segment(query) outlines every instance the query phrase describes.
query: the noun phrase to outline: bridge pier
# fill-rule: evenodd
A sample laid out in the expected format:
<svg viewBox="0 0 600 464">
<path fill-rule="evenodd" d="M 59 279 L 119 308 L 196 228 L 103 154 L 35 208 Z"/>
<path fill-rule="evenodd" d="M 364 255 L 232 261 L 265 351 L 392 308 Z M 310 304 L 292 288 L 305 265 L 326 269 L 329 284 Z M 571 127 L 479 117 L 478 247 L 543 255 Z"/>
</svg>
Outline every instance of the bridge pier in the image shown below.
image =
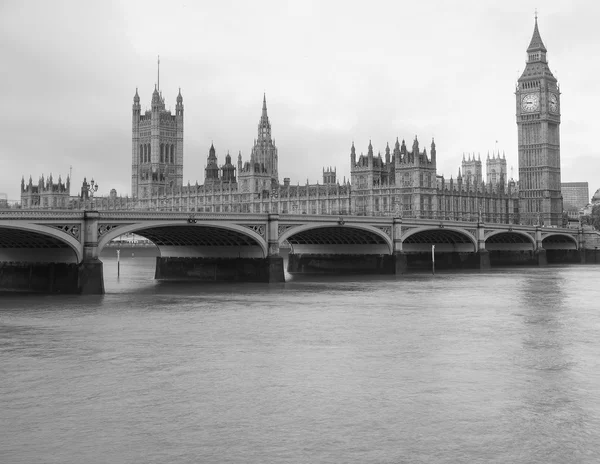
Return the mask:
<svg viewBox="0 0 600 464">
<path fill-rule="evenodd" d="M 486 270 L 491 268 L 490 254 L 487 250 L 483 249 L 480 249 L 480 250 L 476 252 L 476 258 L 475 265 L 476 263 L 476 268 L 482 270 Z"/>
<path fill-rule="evenodd" d="M 408 267 L 407 254 L 401 251 L 396 251 L 393 256 L 394 260 L 394 270 L 396 275 L 401 275 L 407 273 Z"/>
<path fill-rule="evenodd" d="M 267 267 L 268 271 L 268 282 L 272 283 L 285 282 L 283 258 L 280 254 L 279 243 L 279 214 L 269 214 L 268 217 L 267 231 L 266 237 L 268 245 Z"/>
<path fill-rule="evenodd" d="M 288 257 L 288 272 L 293 273 L 322 274 L 327 274 L 331 273 L 340 274 L 395 274 L 394 256 L 390 255 L 366 254 L 324 254 L 304 253 L 298 254 L 290 253 Z"/>
<path fill-rule="evenodd" d="M 95 262 L 69 263 L 60 263 L 50 262 L 46 263 L 34 262 L 8 262 L 0 263 L 0 290 L 9 291 L 54 294 L 104 294 L 103 271 L 103 263 L 99 260 Z"/>
<path fill-rule="evenodd" d="M 534 259 L 537 265 L 541 267 L 543 267 L 547 265 L 547 254 L 545 249 L 541 248 L 534 252 Z"/>
<path fill-rule="evenodd" d="M 273 283 L 285 281 L 284 272 L 283 257 L 279 255 L 278 228 L 279 215 L 269 213 L 266 226 L 261 234 L 266 239 L 266 248 L 255 246 L 253 251 L 233 246 L 225 247 L 222 254 L 208 253 L 204 250 L 196 249 L 194 253 L 190 255 L 189 250 L 184 247 L 179 253 L 176 247 L 171 247 L 167 256 L 156 257 L 155 280 L 182 280 L 244 282 L 262 282 Z"/>
<path fill-rule="evenodd" d="M 279 257 L 255 258 L 182 257 L 156 257 L 155 280 L 181 280 L 239 282 L 283 282 L 283 258 Z"/>
<path fill-rule="evenodd" d="M 402 234 L 402 218 L 393 218 L 393 225 L 392 230 L 393 250 L 394 272 L 397 275 L 401 275 L 407 273 L 408 267 L 408 261 L 406 253 L 402 249 L 402 242 L 401 238 Z"/>
<path fill-rule="evenodd" d="M 100 215 L 98 211 L 84 211 L 83 238 L 83 259 L 78 268 L 77 293 L 86 294 L 105 294 L 103 275 L 103 263 L 99 260 L 98 253 L 98 226 Z"/>
</svg>

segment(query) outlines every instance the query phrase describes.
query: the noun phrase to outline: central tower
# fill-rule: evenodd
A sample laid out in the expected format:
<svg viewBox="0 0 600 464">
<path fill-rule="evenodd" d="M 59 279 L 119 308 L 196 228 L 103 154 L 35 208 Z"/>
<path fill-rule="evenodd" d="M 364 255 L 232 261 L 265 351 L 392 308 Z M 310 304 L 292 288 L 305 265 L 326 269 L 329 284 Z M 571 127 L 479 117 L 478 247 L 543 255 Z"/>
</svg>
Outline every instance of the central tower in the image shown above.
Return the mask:
<svg viewBox="0 0 600 464">
<path fill-rule="evenodd" d="M 560 94 L 556 79 L 550 71 L 546 57 L 547 50 L 542 41 L 538 28 L 536 15 L 533 35 L 527 51 L 526 69 L 518 80 L 516 91 L 516 114 L 518 130 L 519 194 L 519 209 L 522 224 L 531 225 L 562 225 L 562 204 L 560 162 L 560 140 L 559 136 L 560 114 Z"/>
<path fill-rule="evenodd" d="M 159 195 L 164 195 L 183 186 L 183 100 L 180 89 L 176 98 L 175 115 L 165 108 L 165 102 L 159 87 L 160 80 L 158 72 L 158 77 L 152 97 L 151 104 L 151 109 L 142 114 L 139 95 L 137 89 L 133 100 L 132 115 L 132 197 L 141 199 Z"/>
</svg>

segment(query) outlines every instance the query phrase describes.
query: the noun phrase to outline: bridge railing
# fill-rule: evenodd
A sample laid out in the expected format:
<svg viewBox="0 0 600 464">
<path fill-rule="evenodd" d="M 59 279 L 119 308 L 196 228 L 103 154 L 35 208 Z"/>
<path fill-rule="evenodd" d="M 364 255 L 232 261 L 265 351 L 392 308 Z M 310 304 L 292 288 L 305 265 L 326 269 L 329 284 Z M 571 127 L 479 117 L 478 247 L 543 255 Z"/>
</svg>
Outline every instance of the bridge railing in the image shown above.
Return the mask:
<svg viewBox="0 0 600 464">
<path fill-rule="evenodd" d="M 520 217 L 518 213 L 495 213 L 451 212 L 446 212 L 423 210 L 408 210 L 384 209 L 373 211 L 366 208 L 355 208 L 351 214 L 358 216 L 376 216 L 399 217 L 409 219 L 430 219 L 444 221 L 481 222 L 507 224 L 520 224 Z"/>
</svg>

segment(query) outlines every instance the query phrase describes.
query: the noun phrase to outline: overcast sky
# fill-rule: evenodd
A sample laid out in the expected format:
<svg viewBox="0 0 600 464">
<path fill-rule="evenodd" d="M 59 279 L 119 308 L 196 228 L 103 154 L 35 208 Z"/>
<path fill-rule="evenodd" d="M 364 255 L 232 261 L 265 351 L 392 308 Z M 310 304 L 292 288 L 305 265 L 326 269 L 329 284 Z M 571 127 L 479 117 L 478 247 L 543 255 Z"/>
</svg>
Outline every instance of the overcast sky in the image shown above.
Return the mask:
<svg viewBox="0 0 600 464">
<path fill-rule="evenodd" d="M 179 86 L 184 100 L 184 181 L 203 183 L 205 163 L 212 141 L 221 165 L 228 150 L 234 159 L 240 150 L 245 161 L 249 157 L 261 112 L 264 91 L 279 156 L 280 181 L 290 176 L 292 183 L 321 182 L 323 166 L 336 166 L 340 180 L 350 175 L 350 146 L 354 140 L 358 154 L 365 152 L 371 139 L 376 154 L 398 137 L 410 146 L 415 135 L 426 148 L 435 136 L 439 174 L 456 177 L 464 153 L 480 153 L 482 161 L 494 150 L 505 152 L 508 166 L 518 176 L 514 86 L 525 66 L 526 50 L 532 36 L 536 6 L 540 33 L 548 52 L 549 64 L 561 87 L 561 162 L 563 182 L 589 181 L 590 197 L 600 186 L 600 162 L 598 142 L 600 95 L 597 84 L 600 68 L 598 60 L 600 3 L 593 1 L 369 1 L 139 1 L 43 1 L 1 0 L 0 5 L 0 97 L 3 109 L 0 115 L 0 192 L 18 200 L 21 177 L 66 176 L 72 166 L 72 194 L 79 189 L 84 176 L 95 178 L 103 195 L 115 187 L 120 195 L 131 194 L 131 105 L 137 86 L 143 110 L 148 109 L 157 76 L 157 55 L 161 55 L 160 86 L 167 106 L 173 110 Z"/>
</svg>

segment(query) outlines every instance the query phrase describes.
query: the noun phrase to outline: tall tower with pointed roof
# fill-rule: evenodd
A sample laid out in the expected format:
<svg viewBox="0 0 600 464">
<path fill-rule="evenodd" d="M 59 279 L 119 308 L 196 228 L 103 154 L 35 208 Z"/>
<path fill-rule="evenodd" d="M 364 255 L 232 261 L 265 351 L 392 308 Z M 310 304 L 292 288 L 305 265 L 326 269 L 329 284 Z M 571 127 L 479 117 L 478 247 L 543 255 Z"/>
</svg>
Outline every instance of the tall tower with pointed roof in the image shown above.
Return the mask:
<svg viewBox="0 0 600 464">
<path fill-rule="evenodd" d="M 261 116 L 258 127 L 258 137 L 251 152 L 251 162 L 261 164 L 272 177 L 275 184 L 278 184 L 278 153 L 271 136 L 271 127 L 267 113 L 266 98 L 266 94 L 263 95 L 263 103 Z"/>
<path fill-rule="evenodd" d="M 139 95 L 137 89 L 133 100 L 132 117 L 132 196 L 136 198 L 147 198 L 151 196 L 162 195 L 183 186 L 183 100 L 180 89 L 176 98 L 175 115 L 165 108 L 165 101 L 157 83 L 152 95 L 151 109 L 142 114 Z"/>
<path fill-rule="evenodd" d="M 536 15 L 533 35 L 527 50 L 526 67 L 518 81 L 516 89 L 516 114 L 518 130 L 519 176 L 519 210 L 521 223 L 529 225 L 539 224 L 548 226 L 562 224 L 562 209 L 559 125 L 560 127 L 560 93 L 556 79 L 550 70 L 546 57 L 547 50 L 541 38 Z"/>
<path fill-rule="evenodd" d="M 278 174 L 278 152 L 274 142 L 271 136 L 271 127 L 267 113 L 266 99 L 264 95 L 261 116 L 258 126 L 258 136 L 251 151 L 250 160 L 241 165 L 241 156 L 238 160 L 238 182 L 241 192 L 246 193 L 251 193 L 262 196 L 274 188 L 279 185 Z"/>
<path fill-rule="evenodd" d="M 213 143 L 209 150 L 209 155 L 207 159 L 207 165 L 205 169 L 205 184 L 210 183 L 214 183 L 220 181 L 219 173 L 219 169 L 217 161 L 216 153 Z"/>
</svg>

